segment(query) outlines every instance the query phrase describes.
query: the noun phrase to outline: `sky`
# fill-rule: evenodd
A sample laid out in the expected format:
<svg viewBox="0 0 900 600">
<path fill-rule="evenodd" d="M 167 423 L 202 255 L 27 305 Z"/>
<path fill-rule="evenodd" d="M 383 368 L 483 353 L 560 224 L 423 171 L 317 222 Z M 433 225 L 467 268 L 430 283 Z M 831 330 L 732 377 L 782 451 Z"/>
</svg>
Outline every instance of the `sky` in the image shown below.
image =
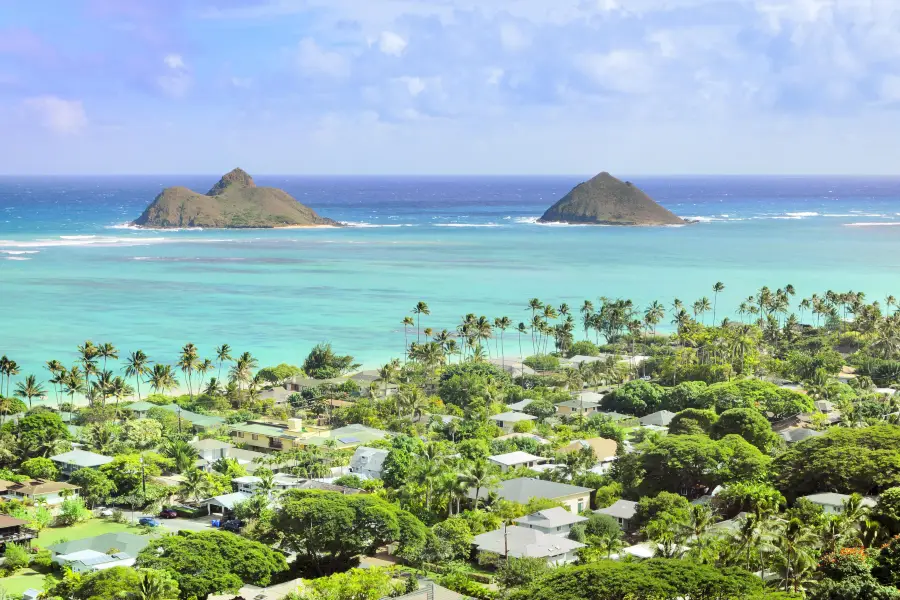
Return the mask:
<svg viewBox="0 0 900 600">
<path fill-rule="evenodd" d="M 588 174 L 603 171 L 631 174 L 900 174 L 900 0 L 0 0 L 0 174 L 99 174 L 222 173 L 238 165 L 255 174 Z"/>
</svg>

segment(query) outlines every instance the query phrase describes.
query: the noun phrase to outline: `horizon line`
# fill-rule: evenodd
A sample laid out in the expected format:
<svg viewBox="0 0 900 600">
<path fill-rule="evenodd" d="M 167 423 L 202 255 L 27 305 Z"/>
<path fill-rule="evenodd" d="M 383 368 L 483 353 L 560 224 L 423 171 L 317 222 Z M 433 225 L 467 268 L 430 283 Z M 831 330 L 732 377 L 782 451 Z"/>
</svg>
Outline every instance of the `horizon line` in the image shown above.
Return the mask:
<svg viewBox="0 0 900 600">
<path fill-rule="evenodd" d="M 594 177 L 595 175 L 580 173 L 435 173 L 428 174 L 400 173 L 367 174 L 361 173 L 300 173 L 256 172 L 250 177 L 297 177 L 320 178 L 446 178 L 450 177 L 467 178 L 507 177 L 526 178 L 535 178 Z M 623 173 L 616 177 L 682 178 L 701 177 L 720 177 L 724 178 L 753 177 L 774 177 L 799 178 L 803 177 L 890 178 L 900 178 L 900 173 L 731 173 Z M 67 177 L 221 177 L 226 173 L 180 172 L 136 173 L 0 173 L 0 178 L 44 178 Z"/>
</svg>

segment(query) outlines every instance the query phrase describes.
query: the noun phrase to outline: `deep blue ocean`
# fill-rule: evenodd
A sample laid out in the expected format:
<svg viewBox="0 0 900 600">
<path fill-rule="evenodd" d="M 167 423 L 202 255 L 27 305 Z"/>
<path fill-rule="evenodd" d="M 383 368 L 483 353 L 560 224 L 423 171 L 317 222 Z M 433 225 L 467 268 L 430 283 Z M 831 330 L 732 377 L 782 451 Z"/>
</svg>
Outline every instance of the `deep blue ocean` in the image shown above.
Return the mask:
<svg viewBox="0 0 900 600">
<path fill-rule="evenodd" d="M 0 352 L 18 361 L 24 373 L 39 372 L 45 360 L 74 361 L 74 347 L 85 340 L 115 343 L 123 354 L 141 348 L 157 362 L 172 362 L 180 345 L 192 341 L 210 356 L 214 345 L 229 343 L 237 352 L 251 351 L 263 365 L 280 362 L 300 363 L 312 345 L 325 340 L 371 367 L 401 354 L 404 344 L 403 318 L 420 299 L 432 308 L 422 326 L 453 329 L 466 312 L 526 320 L 529 297 L 579 307 L 585 298 L 630 297 L 641 307 L 657 299 L 670 306 L 674 296 L 688 302 L 707 295 L 718 279 L 727 285 L 719 300 L 719 318 L 731 315 L 741 300 L 762 286 L 794 285 L 800 297 L 827 290 L 864 290 L 872 300 L 900 290 L 900 178 L 796 177 L 635 177 L 632 181 L 676 214 L 703 222 L 683 227 L 644 228 L 538 225 L 535 218 L 584 177 L 407 178 L 333 178 L 258 176 L 257 184 L 281 187 L 323 215 L 354 225 L 341 229 L 147 231 L 126 228 L 165 185 L 182 185 L 206 191 L 217 176 L 156 176 L 152 177 L 0 178 Z M 507 334 L 507 354 L 517 354 L 514 334 Z"/>
</svg>

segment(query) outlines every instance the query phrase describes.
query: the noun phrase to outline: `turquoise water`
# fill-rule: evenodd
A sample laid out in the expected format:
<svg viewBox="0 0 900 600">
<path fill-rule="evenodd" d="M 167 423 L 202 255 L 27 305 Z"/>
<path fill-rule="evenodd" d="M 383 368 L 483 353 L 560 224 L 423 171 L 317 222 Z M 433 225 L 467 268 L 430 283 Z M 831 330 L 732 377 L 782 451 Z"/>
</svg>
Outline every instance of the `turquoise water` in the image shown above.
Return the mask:
<svg viewBox="0 0 900 600">
<path fill-rule="evenodd" d="M 727 288 L 719 297 L 719 319 L 760 286 L 794 285 L 800 297 L 827 290 L 864 290 L 872 300 L 900 292 L 900 179 L 796 178 L 635 178 L 636 183 L 680 216 L 701 217 L 704 222 L 685 227 L 631 228 L 535 225 L 534 219 L 581 178 L 342 179 L 257 177 L 258 184 L 282 187 L 326 216 L 356 224 L 344 229 L 151 232 L 124 228 L 164 185 L 179 184 L 207 190 L 217 177 L 160 178 L 0 179 L 0 350 L 18 362 L 24 373 L 38 372 L 45 360 L 74 361 L 76 345 L 86 340 L 115 343 L 123 354 L 141 348 L 157 362 L 173 362 L 179 346 L 192 341 L 208 356 L 216 345 L 227 342 L 238 352 L 251 351 L 262 365 L 279 362 L 300 363 L 313 344 L 325 340 L 371 367 L 401 355 L 405 339 L 401 320 L 420 299 L 429 303 L 432 315 L 423 318 L 423 326 L 453 329 L 466 312 L 527 320 L 526 301 L 532 297 L 577 308 L 585 298 L 629 297 L 642 306 L 659 299 L 670 307 L 673 296 L 692 303 L 721 279 Z M 515 353 L 515 334 L 507 333 L 507 353 Z"/>
</svg>

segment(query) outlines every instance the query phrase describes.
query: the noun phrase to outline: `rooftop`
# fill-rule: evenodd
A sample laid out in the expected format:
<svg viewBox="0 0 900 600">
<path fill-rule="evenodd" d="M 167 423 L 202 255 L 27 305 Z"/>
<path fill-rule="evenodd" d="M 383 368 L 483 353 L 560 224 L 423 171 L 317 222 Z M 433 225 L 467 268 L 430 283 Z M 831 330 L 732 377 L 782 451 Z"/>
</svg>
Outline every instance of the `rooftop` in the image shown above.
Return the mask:
<svg viewBox="0 0 900 600">
<path fill-rule="evenodd" d="M 253 495 L 243 492 L 235 492 L 213 497 L 202 501 L 200 504 L 205 506 L 211 504 L 222 507 L 228 510 L 232 510 L 237 503 L 250 499 Z"/>
<path fill-rule="evenodd" d="M 233 444 L 215 439 L 209 438 L 211 439 L 204 439 L 192 442 L 189 443 L 197 450 L 210 450 L 229 449 L 234 448 Z"/>
<path fill-rule="evenodd" d="M 516 557 L 523 557 L 544 558 L 558 556 L 586 546 L 562 536 L 547 534 L 537 530 L 518 526 L 510 526 L 475 536 L 474 541 L 479 550 L 493 552 L 502 556 L 507 556 Z"/>
<path fill-rule="evenodd" d="M 675 415 L 673 412 L 666 410 L 662 410 L 647 415 L 639 419 L 639 421 L 642 425 L 649 426 L 656 426 L 665 427 L 669 425 Z"/>
<path fill-rule="evenodd" d="M 494 491 L 500 498 L 525 504 L 532 498 L 541 498 L 554 499 L 592 492 L 589 488 L 525 477 L 521 477 L 501 482 Z M 479 493 L 479 497 L 487 497 L 489 492 L 482 488 Z M 474 499 L 474 487 L 469 492 L 468 496 Z"/>
<path fill-rule="evenodd" d="M 552 508 L 543 510 L 514 520 L 518 523 L 527 524 L 548 528 L 559 527 L 583 522 L 589 519 L 575 514 L 561 507 L 554 507 Z"/>
<path fill-rule="evenodd" d="M 557 407 L 565 407 L 577 410 L 585 409 L 586 410 L 599 408 L 600 404 L 599 401 L 595 401 L 586 399 L 573 399 L 556 404 Z"/>
<path fill-rule="evenodd" d="M 843 506 L 844 503 L 850 499 L 850 495 L 837 493 L 828 492 L 804 496 L 801 497 L 816 504 L 839 507 Z M 862 506 L 869 507 L 874 507 L 877 503 L 873 498 L 863 497 L 861 503 Z"/>
<path fill-rule="evenodd" d="M 75 465 L 81 467 L 97 467 L 112 462 L 115 458 L 83 450 L 76 449 L 65 453 L 50 457 L 50 460 L 61 463 Z"/>
<path fill-rule="evenodd" d="M 114 548 L 121 552 L 126 553 L 134 557 L 149 544 L 150 538 L 144 535 L 138 535 L 126 532 L 118 532 L 104 534 L 97 536 L 59 543 L 48 547 L 49 550 L 55 554 L 69 555 L 80 551 L 89 550 L 105 553 L 109 550 Z"/>
<path fill-rule="evenodd" d="M 504 412 L 499 414 L 488 417 L 491 420 L 506 422 L 514 422 L 536 420 L 536 417 L 528 414 L 517 412 Z"/>
<path fill-rule="evenodd" d="M 620 499 L 610 506 L 605 508 L 595 510 L 594 513 L 603 514 L 616 518 L 628 520 L 634 517 L 636 510 L 637 502 Z"/>
<path fill-rule="evenodd" d="M 512 452 L 488 457 L 488 460 L 506 466 L 513 466 L 526 463 L 540 461 L 548 461 L 550 459 L 521 451 Z"/>
<path fill-rule="evenodd" d="M 9 491 L 28 496 L 49 494 L 59 492 L 65 490 L 77 490 L 81 487 L 66 483 L 51 481 L 40 479 L 32 479 L 22 483 L 18 483 L 8 486 Z"/>
<path fill-rule="evenodd" d="M 534 401 L 531 399 L 523 399 L 523 400 L 507 405 L 510 410 L 516 412 L 522 412 L 529 405 Z"/>
</svg>

